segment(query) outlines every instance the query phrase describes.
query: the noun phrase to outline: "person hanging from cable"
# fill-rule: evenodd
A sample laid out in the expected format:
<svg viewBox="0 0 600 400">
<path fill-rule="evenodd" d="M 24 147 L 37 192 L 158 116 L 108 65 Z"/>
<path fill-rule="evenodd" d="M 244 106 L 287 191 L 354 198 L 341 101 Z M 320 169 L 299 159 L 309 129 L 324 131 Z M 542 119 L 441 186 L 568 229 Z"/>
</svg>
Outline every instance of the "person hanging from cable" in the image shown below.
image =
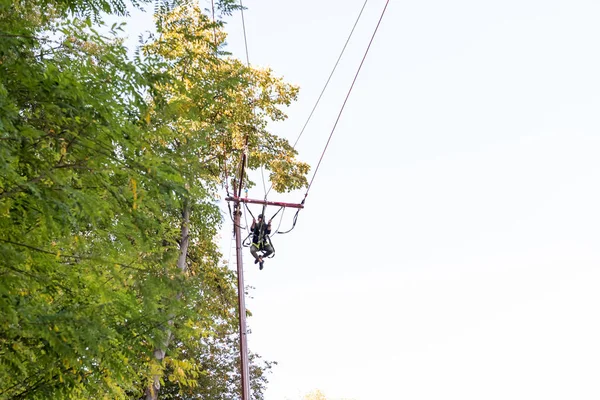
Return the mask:
<svg viewBox="0 0 600 400">
<path fill-rule="evenodd" d="M 252 243 L 249 250 L 255 259 L 255 264 L 259 263 L 259 269 L 262 270 L 264 266 L 264 259 L 273 253 L 274 251 L 270 241 L 269 235 L 271 232 L 271 221 L 265 223 L 263 214 L 259 214 L 257 222 L 254 218 L 251 227 L 252 234 L 253 236 Z"/>
</svg>

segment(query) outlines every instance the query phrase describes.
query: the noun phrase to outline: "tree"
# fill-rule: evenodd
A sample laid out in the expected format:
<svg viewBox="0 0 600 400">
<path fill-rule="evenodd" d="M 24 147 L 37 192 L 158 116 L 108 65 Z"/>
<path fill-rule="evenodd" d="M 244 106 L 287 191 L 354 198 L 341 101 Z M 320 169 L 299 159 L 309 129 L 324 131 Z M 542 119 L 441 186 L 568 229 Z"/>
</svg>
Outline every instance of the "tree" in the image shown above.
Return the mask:
<svg viewBox="0 0 600 400">
<path fill-rule="evenodd" d="M 135 123 L 142 105 L 139 88 L 144 79 L 126 58 L 126 51 L 117 40 L 92 32 L 90 19 L 60 19 L 64 3 L 27 2 L 27 8 L 3 9 L 1 30 L 7 39 L 1 41 L 0 86 L 1 170 L 0 193 L 0 275 L 1 345 L 0 396 L 12 398 L 57 398 L 70 392 L 89 397 L 109 395 L 119 398 L 145 366 L 138 357 L 146 351 L 149 332 L 164 319 L 148 294 L 148 282 L 154 282 L 152 296 L 158 296 L 173 284 L 156 266 L 162 255 L 155 250 L 156 236 L 148 234 L 162 230 L 149 213 L 137 212 L 135 182 L 144 179 L 145 171 L 133 160 L 127 160 L 123 155 L 138 144 L 143 132 Z M 57 39 L 50 40 L 45 32 L 53 32 Z M 43 7 L 49 7 L 51 18 L 44 14 Z M 66 4 L 76 8 L 84 2 Z M 157 205 L 148 203 L 148 211 Z"/>
<path fill-rule="evenodd" d="M 294 100 L 297 89 L 274 77 L 272 71 L 252 69 L 218 51 L 225 39 L 220 23 L 212 23 L 194 3 L 159 2 L 158 33 L 143 49 L 145 56 L 131 63 L 119 38 L 119 26 L 114 26 L 103 36 L 95 28 L 102 24 L 100 12 L 123 14 L 127 10 L 121 0 L 39 0 L 23 2 L 0 1 L 0 316 L 0 398 L 140 398 L 150 385 L 162 379 L 173 396 L 208 393 L 223 400 L 234 396 L 236 376 L 234 315 L 235 283 L 230 273 L 219 264 L 220 255 L 214 240 L 222 220 L 215 202 L 220 187 L 243 151 L 249 152 L 249 168 L 267 167 L 276 190 L 289 190 L 306 184 L 307 165 L 297 161 L 290 144 L 267 131 L 267 121 L 286 118 L 280 108 Z M 270 363 L 255 364 L 252 370 L 256 398 L 260 398 Z M 236 8 L 231 0 L 217 2 L 225 14 Z"/>
<path fill-rule="evenodd" d="M 307 394 L 303 397 L 303 400 L 327 400 L 326 396 L 319 390 L 315 390 Z"/>
<path fill-rule="evenodd" d="M 191 340 L 172 340 L 168 355 L 164 361 L 165 367 L 164 384 L 160 392 L 160 399 L 195 399 L 234 400 L 240 397 L 239 345 L 237 327 L 237 294 L 235 288 L 235 276 L 233 272 L 223 267 L 219 268 L 204 266 L 197 271 L 198 266 L 193 261 L 189 269 L 206 277 L 198 288 L 203 294 L 200 300 L 203 311 L 213 316 L 218 316 L 217 323 L 208 324 L 206 318 L 201 319 L 204 323 L 193 328 L 197 333 L 189 335 Z M 262 361 L 258 355 L 250 354 L 250 373 L 253 398 L 262 400 L 262 395 L 267 383 L 266 375 L 270 370 L 272 363 Z M 185 368 L 178 370 L 181 362 L 193 364 L 195 368 L 190 372 L 184 372 Z M 192 380 L 186 377 L 192 375 Z M 192 259 L 197 259 L 193 254 Z M 173 358 L 177 360 L 174 364 Z M 199 330 L 202 334 L 198 335 Z"/>
<path fill-rule="evenodd" d="M 201 241 L 201 231 L 194 234 L 193 230 L 205 216 L 199 207 L 207 207 L 203 199 L 217 197 L 218 184 L 227 179 L 227 165 L 235 165 L 243 151 L 250 151 L 249 168 L 265 167 L 271 170 L 271 179 L 276 190 L 288 190 L 305 185 L 308 166 L 294 159 L 296 153 L 287 141 L 279 139 L 266 130 L 267 119 L 280 120 L 286 118 L 279 106 L 288 105 L 296 97 L 297 89 L 274 77 L 271 71 L 256 70 L 245 66 L 237 60 L 223 57 L 218 50 L 226 38 L 219 25 L 204 15 L 198 4 L 192 2 L 171 8 L 163 8 L 157 16 L 157 35 L 143 49 L 143 54 L 156 68 L 157 84 L 153 87 L 151 109 L 147 117 L 152 133 L 148 138 L 154 156 L 170 160 L 166 168 L 177 171 L 185 189 L 177 194 L 181 216 L 179 270 L 186 272 L 188 246 L 191 236 Z M 166 338 L 154 352 L 157 363 L 162 363 L 170 343 L 171 329 L 166 328 Z M 147 399 L 156 399 L 160 388 L 160 370 L 156 369 L 151 385 L 145 394 Z"/>
</svg>

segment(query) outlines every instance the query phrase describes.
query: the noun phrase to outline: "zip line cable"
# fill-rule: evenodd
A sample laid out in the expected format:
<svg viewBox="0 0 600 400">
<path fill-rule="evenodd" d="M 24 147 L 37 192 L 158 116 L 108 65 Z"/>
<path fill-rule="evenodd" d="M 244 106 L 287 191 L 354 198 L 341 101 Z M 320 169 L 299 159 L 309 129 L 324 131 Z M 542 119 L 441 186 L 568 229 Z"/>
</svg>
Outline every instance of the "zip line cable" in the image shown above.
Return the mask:
<svg viewBox="0 0 600 400">
<path fill-rule="evenodd" d="M 214 0 L 211 0 L 212 17 L 213 27 L 213 40 L 214 38 L 215 50 L 217 45 L 216 34 L 215 13 L 215 11 Z"/>
<path fill-rule="evenodd" d="M 294 143 L 293 148 L 295 148 L 305 130 L 313 115 L 323 95 L 327 88 L 330 81 L 333 76 L 342 57 L 349 42 L 367 4 L 368 0 L 365 1 L 348 36 L 344 45 L 325 84 L 314 105 L 307 119 Z"/>
<path fill-rule="evenodd" d="M 304 197 L 303 203 L 306 198 L 315 178 L 327 149 L 343 112 L 346 104 L 349 98 L 357 79 L 372 44 L 388 6 L 390 0 L 387 0 L 377 24 L 372 35 L 366 50 L 350 87 L 343 103 L 327 141 L 324 149 L 321 155 L 312 177 L 307 188 L 306 193 Z"/>
<path fill-rule="evenodd" d="M 227 166 L 227 159 L 228 155 L 226 150 L 226 146 L 227 145 L 223 144 L 224 149 L 223 150 L 223 166 L 224 170 L 225 180 L 224 184 L 227 196 L 228 197 L 230 196 L 229 187 L 229 178 Z M 218 58 L 218 46 L 217 41 L 216 28 L 215 9 L 214 0 L 211 0 L 212 21 L 213 27 L 213 38 L 215 50 L 215 54 Z M 228 209 L 231 220 L 235 224 L 230 203 L 227 202 Z M 231 255 L 231 251 L 230 251 L 228 263 L 229 263 Z M 232 238 L 233 241 L 233 235 Z"/>
<path fill-rule="evenodd" d="M 245 23 L 244 14 L 244 7 L 242 1 L 243 0 L 240 0 L 240 6 L 242 23 L 245 48 L 246 56 L 247 66 L 250 66 L 249 56 L 247 39 Z"/>
<path fill-rule="evenodd" d="M 330 73 L 328 78 L 325 83 L 310 113 L 302 128 L 293 145 L 294 150 L 299 141 L 311 119 L 323 96 L 332 78 L 343 55 L 347 46 L 350 41 L 356 27 L 362 15 L 368 0 L 365 0 L 361 9 L 347 38 L 343 47 Z M 267 196 L 269 194 L 272 188 L 272 184 L 267 192 Z"/>
<path fill-rule="evenodd" d="M 250 67 L 249 54 L 248 44 L 247 37 L 245 21 L 244 14 L 244 8 L 242 0 L 240 0 L 240 7 L 242 23 L 244 41 L 246 58 L 246 63 L 248 68 Z M 261 175 L 263 187 L 263 190 L 265 194 L 265 200 L 268 193 L 266 187 L 266 182 L 265 180 L 263 167 L 261 164 Z M 245 150 L 247 153 L 247 143 Z M 243 175 L 239 178 L 243 179 Z M 254 107 L 253 112 L 254 114 Z M 240 181 L 241 186 L 241 180 Z"/>
<path fill-rule="evenodd" d="M 311 188 L 338 124 L 366 59 L 375 37 L 377 33 L 389 4 L 389 0 L 386 0 L 386 2 L 357 70 L 337 116 L 324 148 L 322 152 L 312 177 L 308 185 L 303 199 L 301 203 L 303 206 Z M 366 0 L 360 12 L 347 40 L 321 93 L 306 122 L 294 144 L 295 147 L 309 122 L 330 80 L 342 56 L 364 10 L 367 0 Z M 246 34 L 242 0 L 240 0 L 241 11 L 247 62 L 249 67 L 249 60 Z M 240 170 L 240 182 L 239 195 L 241 195 L 241 185 L 243 177 L 244 167 L 243 163 L 247 162 L 247 135 L 246 137 L 246 145 L 242 159 L 242 164 Z M 295 214 L 292 228 L 285 232 L 277 232 L 283 234 L 290 232 L 295 227 L 300 207 Z M 265 201 L 272 188 L 272 184 L 268 191 L 265 189 Z M 263 176 L 263 186 L 265 186 L 264 175 L 263 170 L 261 165 L 261 173 Z"/>
<path fill-rule="evenodd" d="M 239 175 L 238 190 L 237 197 L 241 197 L 242 187 L 243 186 L 244 170 L 247 163 L 248 153 L 248 135 L 246 132 L 245 136 L 243 153 L 240 164 Z M 248 48 L 246 31 L 244 13 L 244 8 L 242 0 L 239 0 L 241 15 L 245 48 L 247 68 L 250 66 Z"/>
<path fill-rule="evenodd" d="M 212 21 L 213 27 L 213 38 L 215 50 L 215 54 L 218 58 L 218 46 L 217 41 L 216 28 L 215 9 L 214 0 L 211 0 Z M 223 147 L 224 147 L 223 169 L 224 167 L 225 180 L 224 184 L 227 196 L 228 197 L 230 196 L 229 187 L 229 176 L 227 166 L 227 156 L 226 147 L 224 143 Z M 232 211 L 231 206 L 229 202 L 227 202 L 227 205 L 230 217 L 235 228 L 235 224 Z M 230 249 L 228 260 L 228 266 L 230 261 L 231 255 L 231 243 L 233 240 L 234 235 L 233 234 L 230 243 Z"/>
<path fill-rule="evenodd" d="M 339 112 L 322 153 L 319 159 L 317 166 L 309 183 L 305 194 L 301 204 L 304 205 L 309 192 L 330 143 L 333 135 L 336 129 L 347 102 L 351 94 L 366 58 L 382 21 L 390 1 L 387 0 L 374 30 L 364 54 L 354 77 L 351 85 L 343 102 Z M 295 227 L 299 213 L 301 209 L 299 208 L 294 215 L 292 227 L 288 230 L 284 232 L 277 232 L 278 234 L 285 234 L 291 232 Z"/>
</svg>

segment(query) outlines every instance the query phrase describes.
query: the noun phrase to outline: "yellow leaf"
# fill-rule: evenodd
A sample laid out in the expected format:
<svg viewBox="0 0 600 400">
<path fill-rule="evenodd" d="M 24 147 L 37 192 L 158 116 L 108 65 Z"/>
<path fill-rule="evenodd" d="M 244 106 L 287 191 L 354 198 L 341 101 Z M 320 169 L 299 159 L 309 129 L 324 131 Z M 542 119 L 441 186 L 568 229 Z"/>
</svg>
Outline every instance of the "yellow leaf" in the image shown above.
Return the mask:
<svg viewBox="0 0 600 400">
<path fill-rule="evenodd" d="M 133 210 L 136 210 L 137 208 L 137 197 L 138 199 L 137 192 L 137 183 L 135 179 L 131 178 L 131 184 L 133 195 Z"/>
</svg>

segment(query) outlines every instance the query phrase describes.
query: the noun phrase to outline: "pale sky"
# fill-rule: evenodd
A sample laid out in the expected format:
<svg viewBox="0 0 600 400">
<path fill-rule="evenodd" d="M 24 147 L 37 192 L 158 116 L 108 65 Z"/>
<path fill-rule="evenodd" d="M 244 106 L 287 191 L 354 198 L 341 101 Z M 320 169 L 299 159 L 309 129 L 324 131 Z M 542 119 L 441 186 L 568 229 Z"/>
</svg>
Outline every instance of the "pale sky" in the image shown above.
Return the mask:
<svg viewBox="0 0 600 400">
<path fill-rule="evenodd" d="M 293 233 L 274 237 L 277 254 L 260 272 L 246 253 L 246 283 L 254 288 L 246 304 L 251 311 L 249 348 L 276 362 L 265 400 L 297 399 L 316 387 L 332 399 L 481 400 L 600 399 L 600 322 L 599 318 L 600 250 L 600 131 L 600 2 L 579 0 L 426 1 L 392 1 Z M 288 111 L 289 120 L 272 128 L 293 142 L 310 112 L 364 0 L 244 0 L 251 64 L 271 68 L 302 89 L 299 99 Z M 300 158 L 315 166 L 385 1 L 370 0 L 355 35 L 322 103 L 299 144 Z M 245 59 L 240 13 L 228 19 L 229 51 Z M 129 31 L 134 39 L 146 18 L 137 13 Z M 289 196 L 269 195 L 270 200 L 301 201 L 303 191 Z M 249 197 L 264 197 L 260 181 Z M 223 228 L 224 244 L 229 244 L 231 226 Z"/>
</svg>

